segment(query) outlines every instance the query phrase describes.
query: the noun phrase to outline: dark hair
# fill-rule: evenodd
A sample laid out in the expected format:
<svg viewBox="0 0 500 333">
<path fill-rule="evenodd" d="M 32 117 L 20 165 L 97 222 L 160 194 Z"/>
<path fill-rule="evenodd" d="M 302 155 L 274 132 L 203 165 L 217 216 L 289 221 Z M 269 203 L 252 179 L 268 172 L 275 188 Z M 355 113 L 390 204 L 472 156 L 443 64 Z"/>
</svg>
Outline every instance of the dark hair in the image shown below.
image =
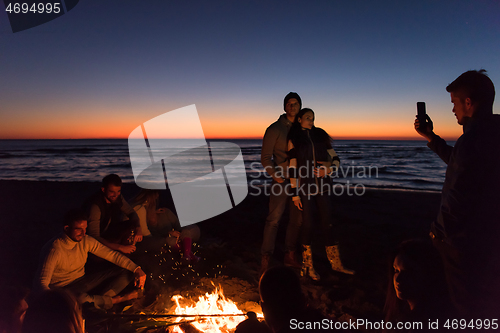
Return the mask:
<svg viewBox="0 0 500 333">
<path fill-rule="evenodd" d="M 305 302 L 303 297 L 299 278 L 295 272 L 290 268 L 281 266 L 268 269 L 262 276 L 259 283 L 259 290 L 261 298 L 265 306 L 266 312 L 274 318 L 280 320 L 284 320 L 288 318 L 292 318 L 301 312 L 305 307 Z"/>
<path fill-rule="evenodd" d="M 302 102 L 300 96 L 295 92 L 291 92 L 287 94 L 284 99 L 284 110 L 285 108 L 287 103 L 290 99 L 295 98 L 299 103 L 300 108 L 302 108 Z"/>
<path fill-rule="evenodd" d="M 118 175 L 114 174 L 110 174 L 106 176 L 105 176 L 102 181 L 102 187 L 106 188 L 105 189 L 110 185 L 121 187 L 122 185 L 122 181 L 120 177 Z"/>
<path fill-rule="evenodd" d="M 71 226 L 74 222 L 83 221 L 87 221 L 87 216 L 83 210 L 78 208 L 76 208 L 68 211 L 65 215 L 63 221 L 63 226 Z"/>
<path fill-rule="evenodd" d="M 410 308 L 407 302 L 398 298 L 395 292 L 393 278 L 394 274 L 393 263 L 397 256 L 403 255 L 414 261 L 421 269 L 426 279 L 420 282 L 425 285 L 426 294 L 421 295 L 423 302 L 435 301 L 436 304 L 444 304 L 447 299 L 447 290 L 442 262 L 438 253 L 429 239 L 411 239 L 401 243 L 394 252 L 391 258 L 389 278 L 385 305 L 384 310 L 387 321 L 392 321 L 403 320 L 409 316 L 410 312 Z"/>
<path fill-rule="evenodd" d="M 81 310 L 74 296 L 67 291 L 56 288 L 45 291 L 30 304 L 25 317 L 22 330 L 23 333 L 51 333 L 55 332 L 62 333 L 84 333 Z"/>
<path fill-rule="evenodd" d="M 302 108 L 298 113 L 287 136 L 287 143 L 290 139 L 296 148 L 299 142 L 302 137 L 302 128 L 298 118 L 302 118 L 305 113 L 310 112 L 314 113 L 313 109 L 307 108 Z M 320 128 L 313 126 L 311 130 L 314 134 L 318 136 L 320 140 L 326 144 L 328 148 L 332 148 L 332 140 L 330 136 L 327 132 Z"/>
<path fill-rule="evenodd" d="M 20 319 L 21 313 L 16 313 L 19 309 L 19 307 L 23 299 L 26 299 L 29 293 L 29 290 L 23 287 L 17 286 L 0 286 L 0 294 L 2 298 L 0 305 L 0 332 L 13 332 L 16 325 L 15 320 L 15 316 Z"/>
<path fill-rule="evenodd" d="M 465 72 L 446 87 L 446 90 L 451 93 L 456 93 L 459 98 L 463 101 L 467 98 L 471 98 L 471 103 L 477 105 L 476 111 L 473 117 L 480 115 L 491 114 L 492 112 L 495 95 L 495 90 L 494 85 L 490 78 L 486 75 L 486 70 L 482 69 L 480 71 L 472 70 Z"/>
</svg>

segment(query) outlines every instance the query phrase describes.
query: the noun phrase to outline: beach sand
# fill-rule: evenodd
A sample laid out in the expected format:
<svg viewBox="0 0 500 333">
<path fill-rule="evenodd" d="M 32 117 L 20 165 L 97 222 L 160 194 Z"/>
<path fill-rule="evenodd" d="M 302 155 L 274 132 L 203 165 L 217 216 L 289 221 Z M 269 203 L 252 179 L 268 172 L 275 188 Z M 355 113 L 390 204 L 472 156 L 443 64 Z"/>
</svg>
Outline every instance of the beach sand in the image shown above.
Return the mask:
<svg viewBox="0 0 500 333">
<path fill-rule="evenodd" d="M 334 209 L 333 217 L 337 224 L 337 232 L 344 264 L 357 272 L 353 277 L 330 271 L 324 250 L 319 243 L 320 236 L 317 232 L 314 238 L 319 240 L 313 246 L 316 261 L 315 266 L 323 279 L 318 283 L 303 279 L 304 290 L 311 305 L 321 309 L 325 315 L 343 319 L 350 318 L 381 319 L 389 271 L 389 259 L 391 252 L 403 240 L 418 237 L 428 237 L 430 224 L 437 215 L 441 194 L 434 192 L 425 192 L 367 189 L 365 195 L 359 196 L 346 194 L 332 198 Z M 99 183 L 75 182 L 13 181 L 1 180 L 0 185 L 0 251 L 1 283 L 14 283 L 30 287 L 38 263 L 40 250 L 44 244 L 61 230 L 62 215 L 70 208 L 80 207 L 85 198 L 101 188 Z M 236 301 L 258 301 L 258 272 L 260 264 L 260 247 L 265 220 L 268 208 L 268 198 L 263 194 L 257 195 L 249 194 L 246 199 L 235 208 L 209 220 L 198 223 L 202 233 L 198 254 L 204 258 L 200 264 L 189 269 L 196 274 L 183 277 L 168 274 L 163 286 L 163 297 L 168 297 L 170 293 L 193 294 L 193 285 L 198 288 L 211 279 L 225 288 L 226 296 L 234 297 Z M 284 237 L 287 215 L 282 218 L 272 265 L 278 265 L 283 261 Z M 140 190 L 135 184 L 124 184 L 122 193 L 127 200 Z M 168 208 L 173 206 L 165 190 L 160 199 Z M 164 264 L 163 270 L 170 271 L 170 267 Z"/>
</svg>

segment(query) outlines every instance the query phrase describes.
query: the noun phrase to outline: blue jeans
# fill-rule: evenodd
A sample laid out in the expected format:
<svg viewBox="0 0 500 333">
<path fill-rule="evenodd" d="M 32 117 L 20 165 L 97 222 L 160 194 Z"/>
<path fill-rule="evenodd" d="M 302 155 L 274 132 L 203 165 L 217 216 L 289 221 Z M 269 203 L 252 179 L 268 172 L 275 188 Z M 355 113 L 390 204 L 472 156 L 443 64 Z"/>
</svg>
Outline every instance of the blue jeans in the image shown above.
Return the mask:
<svg viewBox="0 0 500 333">
<path fill-rule="evenodd" d="M 302 245 L 311 245 L 312 237 L 312 228 L 315 227 L 314 211 L 317 207 L 321 230 L 321 234 L 323 238 L 323 245 L 328 246 L 335 245 L 337 242 L 332 233 L 333 226 L 332 223 L 331 205 L 330 198 L 327 192 L 314 195 L 301 195 L 303 222 L 301 241 Z"/>
<path fill-rule="evenodd" d="M 265 223 L 263 241 L 261 252 L 262 255 L 272 255 L 275 247 L 275 242 L 280 220 L 288 201 L 290 219 L 287 227 L 285 243 L 285 251 L 295 251 L 297 243 L 298 236 L 302 222 L 302 214 L 295 206 L 292 201 L 290 196 L 291 192 L 290 184 L 288 180 L 280 184 L 273 180 L 271 187 L 269 205 L 269 212 Z"/>
</svg>

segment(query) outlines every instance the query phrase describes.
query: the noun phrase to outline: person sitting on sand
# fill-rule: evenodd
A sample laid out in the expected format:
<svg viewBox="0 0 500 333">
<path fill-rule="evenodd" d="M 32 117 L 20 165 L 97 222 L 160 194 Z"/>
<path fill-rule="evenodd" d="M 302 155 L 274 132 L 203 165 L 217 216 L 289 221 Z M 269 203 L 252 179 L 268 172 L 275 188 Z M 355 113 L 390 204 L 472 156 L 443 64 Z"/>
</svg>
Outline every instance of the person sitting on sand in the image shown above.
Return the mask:
<svg viewBox="0 0 500 333">
<path fill-rule="evenodd" d="M 72 294 L 65 290 L 57 288 L 45 291 L 31 302 L 24 321 L 21 333 L 85 333 L 81 307 Z"/>
<path fill-rule="evenodd" d="M 81 304 L 86 302 L 93 303 L 98 308 L 111 308 L 113 304 L 138 297 L 139 293 L 135 291 L 123 296 L 117 296 L 133 279 L 137 288 L 144 288 L 146 276 L 142 269 L 128 258 L 118 252 L 111 250 L 86 233 L 87 225 L 86 215 L 81 209 L 71 210 L 65 215 L 63 233 L 48 242 L 42 250 L 40 264 L 34 282 L 34 291 L 48 290 L 55 287 L 60 287 L 73 292 Z M 106 270 L 87 274 L 85 268 L 89 252 L 116 265 Z M 93 294 L 93 290 L 99 287 L 100 293 Z"/>
<path fill-rule="evenodd" d="M 303 262 L 301 275 L 307 275 L 314 280 L 319 280 L 320 276 L 314 271 L 311 246 L 312 238 L 312 230 L 315 220 L 313 214 L 314 207 L 317 207 L 319 214 L 319 220 L 327 256 L 334 271 L 350 274 L 354 274 L 354 271 L 345 268 L 340 259 L 338 242 L 334 237 L 332 230 L 331 199 L 329 195 L 332 191 L 331 178 L 327 175 L 339 167 L 339 159 L 332 146 L 331 137 L 322 129 L 314 126 L 315 117 L 313 110 L 304 107 L 297 115 L 288 135 L 288 153 L 290 160 L 289 170 L 291 187 L 295 188 L 296 192 L 293 197 L 294 204 L 302 213 L 303 224 L 302 228 L 301 241 L 303 248 Z"/>
<path fill-rule="evenodd" d="M 246 314 L 247 315 L 247 319 L 238 324 L 235 330 L 235 333 L 272 333 L 271 329 L 267 326 L 265 322 L 261 322 L 257 317 L 256 313 L 251 311 Z"/>
<path fill-rule="evenodd" d="M 395 328 L 396 322 L 422 322 L 424 326 L 420 329 L 427 329 L 429 320 L 444 319 L 450 317 L 449 310 L 451 306 L 449 301 L 442 262 L 438 253 L 433 247 L 430 240 L 421 240 L 417 239 L 406 241 L 400 244 L 393 257 L 390 277 L 384 310 L 386 322 L 392 322 Z M 417 328 L 414 332 L 421 332 Z"/>
<path fill-rule="evenodd" d="M 84 207 L 88 214 L 88 234 L 100 242 L 113 250 L 128 254 L 134 252 L 136 248 L 135 243 L 140 242 L 143 236 L 138 217 L 136 213 L 123 197 L 121 194 L 122 180 L 117 174 L 111 174 L 103 177 L 101 190 L 86 200 Z M 127 244 L 128 240 L 131 236 L 133 232 L 133 240 Z"/>
<path fill-rule="evenodd" d="M 136 197 L 131 201 L 133 206 L 139 217 L 140 223 L 144 238 L 142 242 L 138 246 L 144 251 L 154 251 L 159 252 L 163 246 L 167 245 L 176 250 L 182 250 L 183 256 L 187 261 L 197 261 L 200 259 L 192 253 L 192 243 L 198 241 L 200 237 L 200 231 L 199 227 L 193 224 L 181 228 L 179 220 L 175 214 L 167 208 L 158 208 L 159 191 L 155 190 L 142 189 Z"/>
<path fill-rule="evenodd" d="M 28 289 L 16 286 L 0 286 L 0 293 L 1 297 L 0 306 L 0 333 L 20 333 L 23 322 L 28 306 L 26 300 L 29 293 Z"/>
</svg>

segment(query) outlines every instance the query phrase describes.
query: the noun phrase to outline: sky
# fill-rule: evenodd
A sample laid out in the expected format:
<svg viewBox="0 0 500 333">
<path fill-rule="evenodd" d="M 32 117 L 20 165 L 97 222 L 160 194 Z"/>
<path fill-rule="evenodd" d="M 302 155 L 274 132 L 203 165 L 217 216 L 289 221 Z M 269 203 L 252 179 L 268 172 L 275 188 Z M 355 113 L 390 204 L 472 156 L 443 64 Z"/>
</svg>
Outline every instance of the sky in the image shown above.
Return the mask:
<svg viewBox="0 0 500 333">
<path fill-rule="evenodd" d="M 40 26 L 16 33 L 12 32 L 3 4 L 0 5 L 0 139 L 127 138 L 132 131 L 146 121 L 169 111 L 195 103 L 206 138 L 262 138 L 266 128 L 283 113 L 283 98 L 290 91 L 299 92 L 304 106 L 316 112 L 316 126 L 323 128 L 335 139 L 420 139 L 413 128 L 417 101 L 425 101 L 437 135 L 454 140 L 463 132 L 455 119 L 446 86 L 464 71 L 485 68 L 494 83 L 500 84 L 500 4 L 499 0 L 452 1 L 256 1 L 84 0 L 66 14 Z M 498 104 L 493 111 L 500 114 Z"/>
</svg>

